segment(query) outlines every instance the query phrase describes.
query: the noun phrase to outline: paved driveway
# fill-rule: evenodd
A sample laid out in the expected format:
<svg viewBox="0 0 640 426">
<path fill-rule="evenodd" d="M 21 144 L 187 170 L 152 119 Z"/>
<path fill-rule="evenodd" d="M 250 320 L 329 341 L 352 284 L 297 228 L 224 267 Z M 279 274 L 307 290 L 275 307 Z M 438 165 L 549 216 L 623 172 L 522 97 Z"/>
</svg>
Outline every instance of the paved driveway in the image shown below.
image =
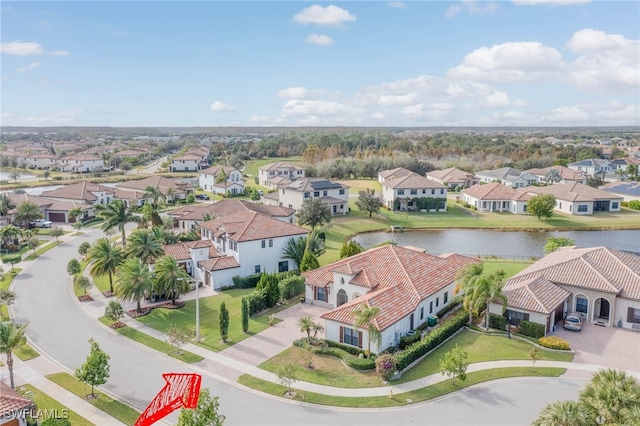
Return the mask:
<svg viewBox="0 0 640 426">
<path fill-rule="evenodd" d="M 581 332 L 566 330 L 560 326 L 554 334 L 568 341 L 576 353 L 574 362 L 593 364 L 633 371 L 640 372 L 640 332 L 632 331 L 627 329 L 610 327 L 603 327 L 589 323 L 584 323 Z"/>
</svg>

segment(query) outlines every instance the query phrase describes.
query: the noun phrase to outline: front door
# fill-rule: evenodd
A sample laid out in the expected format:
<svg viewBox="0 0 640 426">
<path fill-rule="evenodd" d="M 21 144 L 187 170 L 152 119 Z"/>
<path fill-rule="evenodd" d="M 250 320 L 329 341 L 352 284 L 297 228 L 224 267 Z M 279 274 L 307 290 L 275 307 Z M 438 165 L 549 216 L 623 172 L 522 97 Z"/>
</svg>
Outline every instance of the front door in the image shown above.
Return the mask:
<svg viewBox="0 0 640 426">
<path fill-rule="evenodd" d="M 413 330 L 414 328 L 414 315 L 413 312 L 410 316 L 410 328 L 408 329 Z"/>
<path fill-rule="evenodd" d="M 600 310 L 599 317 L 608 319 L 609 317 L 610 310 L 610 306 L 609 302 L 605 299 L 601 299 L 600 306 Z"/>
</svg>

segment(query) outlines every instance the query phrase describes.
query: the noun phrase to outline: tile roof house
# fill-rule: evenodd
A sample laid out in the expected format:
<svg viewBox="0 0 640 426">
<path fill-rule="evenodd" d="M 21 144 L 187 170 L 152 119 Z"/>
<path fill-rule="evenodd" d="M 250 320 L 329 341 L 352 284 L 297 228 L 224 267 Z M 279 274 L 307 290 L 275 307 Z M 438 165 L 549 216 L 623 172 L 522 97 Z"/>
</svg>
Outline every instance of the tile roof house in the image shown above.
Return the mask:
<svg viewBox="0 0 640 426">
<path fill-rule="evenodd" d="M 453 189 L 457 187 L 464 188 L 470 187 L 478 183 L 478 180 L 474 174 L 452 167 L 441 170 L 436 170 L 426 173 L 426 178 L 447 186 L 449 189 Z"/>
<path fill-rule="evenodd" d="M 180 179 L 171 179 L 155 175 L 139 180 L 134 180 L 123 182 L 116 184 L 116 188 L 123 191 L 135 192 L 139 205 L 143 204 L 145 200 L 142 196 L 148 186 L 155 188 L 167 196 L 167 201 L 171 202 L 178 199 L 186 199 L 187 194 L 194 192 L 194 186 Z M 147 201 L 151 199 L 146 196 Z"/>
<path fill-rule="evenodd" d="M 176 155 L 171 158 L 169 169 L 170 172 L 186 172 L 190 171 L 195 172 L 204 169 L 208 167 L 207 158 L 209 155 L 209 148 L 205 146 L 191 147 L 188 151 L 181 154 Z"/>
<path fill-rule="evenodd" d="M 274 205 L 298 210 L 302 207 L 304 200 L 314 198 L 320 198 L 322 202 L 329 205 L 333 215 L 340 215 L 346 214 L 349 210 L 349 186 L 322 178 L 300 178 L 285 186 L 279 187 L 277 192 L 264 195 L 263 200 L 266 205 Z"/>
<path fill-rule="evenodd" d="M 599 189 L 609 192 L 617 196 L 622 196 L 624 201 L 640 200 L 640 182 L 631 182 L 619 182 L 609 183 L 605 185 L 600 187 Z"/>
<path fill-rule="evenodd" d="M 305 178 L 305 172 L 303 168 L 288 162 L 275 162 L 259 167 L 258 180 L 259 184 L 270 189 L 276 189 L 282 185 L 287 185 L 297 179 Z"/>
<path fill-rule="evenodd" d="M 625 169 L 628 165 L 625 159 L 608 160 L 604 159 L 592 158 L 578 161 L 568 164 L 569 168 L 574 170 L 583 172 L 592 177 L 598 176 L 605 182 L 612 182 L 620 180 L 619 176 L 617 176 L 615 172 L 619 169 Z"/>
<path fill-rule="evenodd" d="M 588 177 L 585 172 L 575 170 L 562 166 L 557 165 L 545 168 L 538 168 L 530 169 L 525 172 L 527 172 L 534 175 L 538 177 L 539 182 L 544 183 L 548 183 L 552 184 L 559 183 L 570 183 L 577 182 L 582 184 L 586 184 Z M 558 173 L 561 180 L 558 182 L 546 182 L 545 179 L 550 170 L 556 170 Z"/>
<path fill-rule="evenodd" d="M 201 239 L 212 241 L 221 257 L 229 257 L 225 260 L 212 260 L 201 264 L 202 268 L 210 273 L 215 288 L 233 285 L 231 280 L 233 276 L 238 275 L 242 277 L 262 272 L 282 272 L 292 270 L 297 268 L 293 261 L 283 258 L 283 250 L 291 238 L 307 237 L 309 230 L 298 226 L 280 221 L 258 212 L 252 211 L 246 211 L 220 217 L 200 224 Z M 224 267 L 224 273 L 214 273 Z"/>
<path fill-rule="evenodd" d="M 493 182 L 488 184 L 481 184 L 466 188 L 461 191 L 461 195 L 464 202 L 474 207 L 479 211 L 496 212 L 510 212 L 516 214 L 526 214 L 526 204 L 530 197 L 527 193 L 516 190 L 509 186 L 503 185 L 497 182 Z"/>
<path fill-rule="evenodd" d="M 508 280 L 503 288 L 503 292 L 507 298 L 507 309 L 505 316 L 510 317 L 514 326 L 525 320 L 543 324 L 547 333 L 553 330 L 553 326 L 562 320 L 567 312 L 581 312 L 588 322 L 606 326 L 615 326 L 640 329 L 640 256 L 606 247 L 581 248 L 573 246 L 561 248 L 546 256 Z M 502 304 L 491 303 L 490 312 L 502 315 Z"/>
<path fill-rule="evenodd" d="M 378 353 L 382 349 L 397 345 L 400 338 L 448 305 L 455 294 L 456 273 L 471 263 L 480 263 L 477 259 L 455 254 L 436 256 L 414 249 L 393 245 L 378 247 L 305 273 L 306 287 L 305 302 L 332 309 L 324 314 L 326 338 L 362 348 L 368 348 L 368 337 L 366 331 L 355 327 L 356 311 L 362 305 L 379 307 L 380 311 L 373 322 L 382 335 L 381 347 L 371 347 L 372 352 Z"/>
<path fill-rule="evenodd" d="M 8 385 L 3 382 L 0 382 L 0 425 L 13 426 L 27 426 L 26 418 L 26 414 L 31 414 L 32 410 L 36 407 L 34 402 L 30 399 L 25 397 Z"/>
<path fill-rule="evenodd" d="M 114 198 L 114 189 L 103 185 L 92 183 L 87 181 L 83 181 L 69 185 L 68 185 L 52 190 L 42 192 L 41 195 L 48 198 L 51 198 L 63 201 L 72 201 L 95 205 L 96 204 L 109 204 Z"/>
<path fill-rule="evenodd" d="M 203 170 L 199 174 L 199 185 L 203 190 L 213 192 L 211 193 L 226 195 L 227 193 L 234 194 L 243 194 L 245 189 L 242 173 L 238 170 L 234 168 L 220 165 L 215 165 Z"/>
<path fill-rule="evenodd" d="M 578 215 L 583 214 L 592 214 L 596 212 L 613 211 L 620 211 L 622 201 L 623 197 L 610 192 L 574 182 L 566 184 L 557 184 L 540 187 L 530 186 L 521 191 L 527 191 L 530 195 L 543 194 L 552 194 L 556 199 L 556 205 L 555 210 L 570 214 Z"/>
<path fill-rule="evenodd" d="M 18 206 L 23 202 L 28 201 L 35 204 L 39 207 L 44 219 L 52 222 L 63 223 L 68 223 L 72 222 L 69 213 L 72 209 L 80 207 L 84 213 L 81 219 L 87 219 L 93 216 L 93 205 L 72 201 L 64 201 L 45 197 L 26 194 L 20 194 L 6 193 L 5 195 L 10 199 Z M 11 223 L 13 223 L 13 217 L 15 214 L 15 209 L 12 209 L 8 214 Z"/>
<path fill-rule="evenodd" d="M 510 186 L 513 188 L 521 188 L 538 182 L 538 177 L 530 173 L 521 171 L 510 167 L 505 167 L 493 170 L 486 170 L 478 172 L 475 174 L 481 183 L 487 183 L 498 182 L 506 186 Z"/>
<path fill-rule="evenodd" d="M 384 206 L 391 210 L 410 211 L 446 211 L 447 186 L 412 172 L 405 169 L 395 169 L 390 171 L 380 172 L 379 179 L 382 179 L 382 191 L 381 198 Z M 385 172 L 395 172 L 391 174 Z"/>
</svg>

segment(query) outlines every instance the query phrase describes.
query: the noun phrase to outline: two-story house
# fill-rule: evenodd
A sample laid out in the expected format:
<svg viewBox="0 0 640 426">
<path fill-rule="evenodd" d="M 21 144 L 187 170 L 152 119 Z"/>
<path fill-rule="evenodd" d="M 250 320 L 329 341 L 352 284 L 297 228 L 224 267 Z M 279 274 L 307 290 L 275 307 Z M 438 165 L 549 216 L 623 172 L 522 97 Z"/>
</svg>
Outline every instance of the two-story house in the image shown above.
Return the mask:
<svg viewBox="0 0 640 426">
<path fill-rule="evenodd" d="M 166 197 L 166 201 L 172 203 L 176 200 L 185 199 L 188 194 L 194 192 L 194 187 L 189 183 L 180 179 L 171 179 L 155 175 L 139 180 L 135 180 L 123 182 L 116 184 L 117 190 L 131 192 L 132 197 L 128 201 L 135 201 L 138 205 L 142 205 L 146 201 L 150 201 L 150 197 L 144 193 L 147 187 L 152 187 L 156 189 Z M 115 193 L 117 198 L 126 199 L 124 194 Z"/>
<path fill-rule="evenodd" d="M 451 190 L 458 188 L 468 188 L 478 183 L 478 179 L 474 174 L 453 167 L 445 169 L 432 171 L 426 173 L 426 178 L 446 186 Z"/>
<path fill-rule="evenodd" d="M 305 172 L 303 168 L 288 162 L 275 162 L 260 167 L 258 172 L 259 184 L 270 189 L 276 189 L 280 186 L 287 185 L 297 179 L 301 179 L 305 177 Z"/>
<path fill-rule="evenodd" d="M 427 321 L 429 316 L 435 316 L 440 310 L 449 305 L 455 294 L 457 273 L 469 264 L 480 262 L 476 259 L 455 254 L 436 256 L 417 250 L 395 245 L 388 245 L 368 250 L 364 252 L 302 274 L 306 282 L 305 302 L 331 309 L 321 317 L 325 320 L 325 335 L 327 339 L 362 348 L 369 348 L 368 335 L 365 329 L 355 327 L 356 311 L 362 306 L 377 306 L 380 310 L 373 323 L 383 336 L 380 347 L 371 346 L 371 351 L 375 353 L 399 343 L 400 338 Z"/>
<path fill-rule="evenodd" d="M 307 229 L 280 221 L 263 214 L 252 211 L 241 212 L 200 223 L 202 240 L 209 240 L 213 242 L 220 257 L 200 262 L 204 275 L 205 281 L 217 289 L 223 287 L 233 285 L 232 278 L 237 275 L 242 277 L 263 272 L 269 273 L 278 272 L 283 272 L 294 269 L 296 266 L 292 260 L 283 258 L 283 251 L 290 238 L 306 237 L 310 233 Z"/>
<path fill-rule="evenodd" d="M 84 181 L 65 186 L 52 190 L 44 191 L 40 194 L 44 197 L 50 198 L 62 201 L 68 201 L 84 203 L 93 205 L 98 204 L 107 204 L 113 201 L 115 192 L 114 188 L 108 187 L 103 185 L 92 183 L 87 181 Z"/>
<path fill-rule="evenodd" d="M 268 205 L 275 205 L 299 210 L 302 206 L 305 200 L 315 198 L 320 198 L 322 202 L 329 205 L 333 215 L 339 215 L 346 214 L 349 210 L 348 204 L 349 200 L 349 186 L 322 178 L 303 178 L 292 182 L 285 186 L 280 187 L 277 192 L 270 193 L 263 196 L 264 203 Z"/>
<path fill-rule="evenodd" d="M 104 171 L 104 160 L 100 157 L 89 155 L 71 155 L 60 157 L 58 160 L 59 169 L 65 172 L 82 173 L 87 173 L 96 170 Z"/>
<path fill-rule="evenodd" d="M 399 177 L 392 175 L 384 178 L 382 182 L 382 199 L 384 206 L 391 210 L 408 211 L 446 211 L 447 186 L 412 172 L 408 173 L 403 173 Z M 383 178 L 382 171 L 379 175 L 379 179 Z"/>
<path fill-rule="evenodd" d="M 234 168 L 220 165 L 215 165 L 199 172 L 199 185 L 203 190 L 212 192 L 212 193 L 225 195 L 228 194 L 243 194 L 245 187 L 242 174 L 240 171 Z"/>
</svg>

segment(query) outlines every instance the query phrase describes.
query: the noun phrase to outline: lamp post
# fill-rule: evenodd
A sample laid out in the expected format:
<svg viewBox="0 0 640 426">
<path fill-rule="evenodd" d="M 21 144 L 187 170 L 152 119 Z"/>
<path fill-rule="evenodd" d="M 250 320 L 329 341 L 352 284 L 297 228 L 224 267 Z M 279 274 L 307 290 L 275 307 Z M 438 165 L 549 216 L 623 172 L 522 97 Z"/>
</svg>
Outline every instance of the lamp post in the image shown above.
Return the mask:
<svg viewBox="0 0 640 426">
<path fill-rule="evenodd" d="M 508 322 L 507 326 L 508 336 L 509 340 L 511 337 L 511 317 L 508 317 Z"/>
<path fill-rule="evenodd" d="M 196 342 L 200 342 L 200 329 L 199 324 L 200 320 L 199 309 L 199 284 L 197 280 L 196 280 L 192 277 L 188 277 L 186 280 L 191 283 L 195 283 L 196 297 L 195 299 L 196 303 L 196 324 L 195 328 L 196 336 Z M 185 280 L 185 278 L 178 278 L 179 281 Z"/>
</svg>

